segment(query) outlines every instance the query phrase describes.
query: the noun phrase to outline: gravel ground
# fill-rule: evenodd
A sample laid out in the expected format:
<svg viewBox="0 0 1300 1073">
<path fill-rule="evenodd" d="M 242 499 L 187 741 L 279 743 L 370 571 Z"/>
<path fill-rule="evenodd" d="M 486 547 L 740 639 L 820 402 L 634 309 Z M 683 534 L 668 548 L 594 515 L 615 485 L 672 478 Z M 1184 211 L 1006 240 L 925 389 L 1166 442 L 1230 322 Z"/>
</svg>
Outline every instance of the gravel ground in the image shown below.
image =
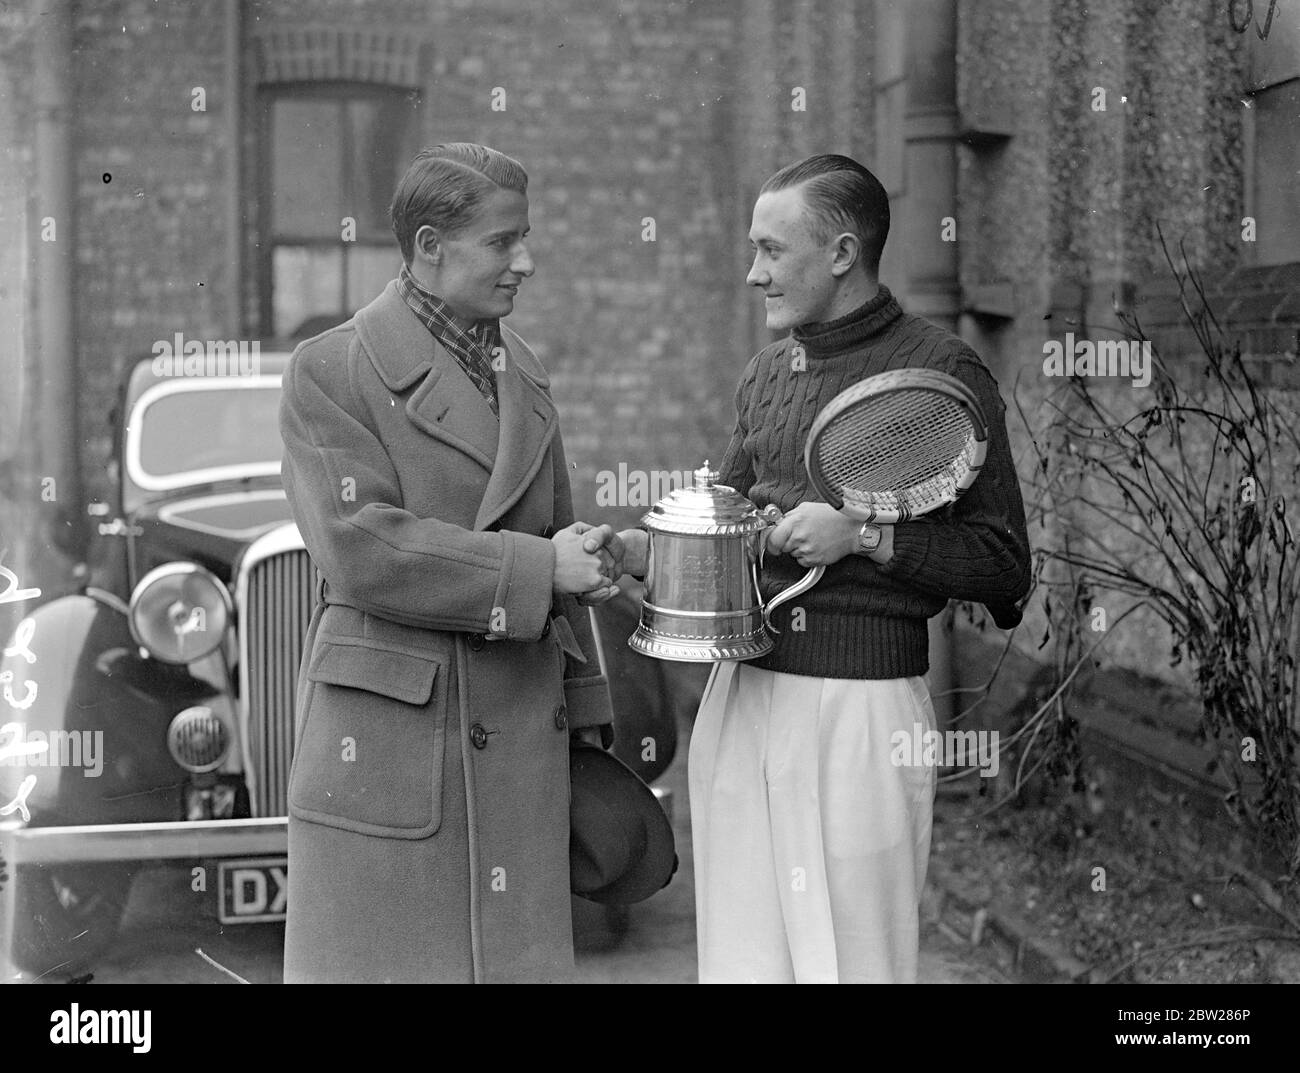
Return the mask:
<svg viewBox="0 0 1300 1073">
<path fill-rule="evenodd" d="M 189 865 L 143 867 L 134 885 L 119 940 L 93 968 L 90 983 L 234 983 L 231 973 L 254 983 L 279 983 L 281 976 L 283 924 L 224 927 L 217 921 L 212 895 L 191 892 Z M 680 870 L 666 889 L 621 915 L 576 898 L 573 907 L 578 981 L 586 983 L 693 983 L 696 979 L 694 892 L 686 780 L 687 740 L 683 740 L 673 764 L 658 782 L 672 791 L 672 810 Z M 919 976 L 922 983 L 1006 983 L 1014 978 L 986 949 L 974 947 L 933 916 L 923 922 Z M 68 977 L 54 973 L 41 982 L 63 983 Z"/>
<path fill-rule="evenodd" d="M 977 900 L 1025 920 L 1035 934 L 1087 966 L 1089 982 L 1200 983 L 1300 982 L 1300 936 L 1287 937 L 1283 926 L 1204 846 L 1196 824 L 1176 800 L 1136 800 L 1122 807 L 1092 793 L 1034 807 L 989 809 L 989 801 L 976 797 L 942 796 L 937 805 L 933 853 Z"/>
</svg>

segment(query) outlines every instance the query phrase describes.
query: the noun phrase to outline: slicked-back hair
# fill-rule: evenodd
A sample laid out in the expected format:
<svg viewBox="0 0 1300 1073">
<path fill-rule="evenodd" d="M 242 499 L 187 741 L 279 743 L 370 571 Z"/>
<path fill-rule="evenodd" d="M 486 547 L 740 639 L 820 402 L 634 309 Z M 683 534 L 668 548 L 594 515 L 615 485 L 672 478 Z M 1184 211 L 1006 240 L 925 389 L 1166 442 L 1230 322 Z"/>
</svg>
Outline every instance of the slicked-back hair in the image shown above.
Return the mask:
<svg viewBox="0 0 1300 1073">
<path fill-rule="evenodd" d="M 498 188 L 527 194 L 527 173 L 516 160 L 491 148 L 473 143 L 445 143 L 426 148 L 417 155 L 398 184 L 390 208 L 390 219 L 405 262 L 409 266 L 413 258 L 415 235 L 421 226 L 431 226 L 444 235 L 453 236 L 471 223 L 483 201 Z"/>
<path fill-rule="evenodd" d="M 801 186 L 811 230 L 815 240 L 824 244 L 845 231 L 855 234 L 862 243 L 864 267 L 873 274 L 877 272 L 890 225 L 890 213 L 887 193 L 872 172 L 852 158 L 834 154 L 819 154 L 786 166 L 775 173 L 761 187 L 760 194 Z"/>
</svg>

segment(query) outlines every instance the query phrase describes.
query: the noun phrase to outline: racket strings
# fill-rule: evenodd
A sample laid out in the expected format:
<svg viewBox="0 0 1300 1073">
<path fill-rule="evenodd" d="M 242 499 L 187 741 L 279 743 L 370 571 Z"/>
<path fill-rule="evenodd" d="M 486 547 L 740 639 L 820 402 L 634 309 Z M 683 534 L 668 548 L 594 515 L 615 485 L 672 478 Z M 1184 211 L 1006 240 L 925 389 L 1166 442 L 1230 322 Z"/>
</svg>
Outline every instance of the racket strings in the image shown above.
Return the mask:
<svg viewBox="0 0 1300 1073">
<path fill-rule="evenodd" d="M 922 512 L 930 504 L 953 500 L 956 490 L 968 487 L 978 470 L 973 464 L 977 454 L 976 430 L 964 407 L 956 400 L 930 390 L 901 390 L 868 399 L 836 416 L 822 431 L 817 447 L 818 460 L 825 482 L 850 503 L 867 510 L 896 510 L 909 516 Z"/>
</svg>

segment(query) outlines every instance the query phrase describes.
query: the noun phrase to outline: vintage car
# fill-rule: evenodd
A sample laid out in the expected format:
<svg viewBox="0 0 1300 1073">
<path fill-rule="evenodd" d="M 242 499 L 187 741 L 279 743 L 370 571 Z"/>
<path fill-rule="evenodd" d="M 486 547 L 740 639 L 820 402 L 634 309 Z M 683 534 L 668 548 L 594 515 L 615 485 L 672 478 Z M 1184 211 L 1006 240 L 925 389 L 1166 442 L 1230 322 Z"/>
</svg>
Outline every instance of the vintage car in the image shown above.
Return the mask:
<svg viewBox="0 0 1300 1073">
<path fill-rule="evenodd" d="M 316 577 L 282 490 L 277 412 L 287 350 L 257 352 L 256 369 L 170 368 L 146 358 L 132 368 L 120 400 L 116 500 L 90 507 L 95 569 L 86 590 L 33 606 L 6 645 L 0 671 L 21 711 L 5 706 L 0 751 L 0 805 L 23 803 L 0 818 L 0 849 L 9 877 L 0 876 L 0 958 L 31 974 L 74 973 L 113 942 L 139 861 L 191 861 L 223 924 L 283 920 L 286 892 L 286 794 L 294 741 L 294 693 L 304 636 L 316 597 Z M 636 625 L 639 601 L 627 593 L 598 610 L 597 623 L 616 713 L 615 753 L 649 782 L 667 768 L 676 747 L 676 715 L 691 704 L 698 684 L 628 650 L 625 641 Z"/>
</svg>

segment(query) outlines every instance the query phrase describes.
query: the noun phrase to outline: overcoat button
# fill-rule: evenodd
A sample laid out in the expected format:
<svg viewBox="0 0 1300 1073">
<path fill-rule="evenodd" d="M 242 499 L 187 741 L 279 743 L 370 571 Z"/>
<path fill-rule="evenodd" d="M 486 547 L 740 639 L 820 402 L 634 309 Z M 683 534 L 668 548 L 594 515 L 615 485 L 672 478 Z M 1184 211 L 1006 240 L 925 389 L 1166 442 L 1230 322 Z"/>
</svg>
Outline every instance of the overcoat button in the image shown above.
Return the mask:
<svg viewBox="0 0 1300 1073">
<path fill-rule="evenodd" d="M 554 723 L 557 729 L 562 731 L 568 728 L 566 709 L 562 706 L 557 708 L 554 714 Z"/>
<path fill-rule="evenodd" d="M 470 734 L 471 742 L 475 748 L 482 750 L 487 746 L 488 735 L 483 726 L 478 723 L 471 725 Z"/>
<path fill-rule="evenodd" d="M 481 634 L 475 633 L 468 636 L 468 647 L 473 651 L 480 651 L 484 646 L 486 642 L 485 636 Z"/>
</svg>

